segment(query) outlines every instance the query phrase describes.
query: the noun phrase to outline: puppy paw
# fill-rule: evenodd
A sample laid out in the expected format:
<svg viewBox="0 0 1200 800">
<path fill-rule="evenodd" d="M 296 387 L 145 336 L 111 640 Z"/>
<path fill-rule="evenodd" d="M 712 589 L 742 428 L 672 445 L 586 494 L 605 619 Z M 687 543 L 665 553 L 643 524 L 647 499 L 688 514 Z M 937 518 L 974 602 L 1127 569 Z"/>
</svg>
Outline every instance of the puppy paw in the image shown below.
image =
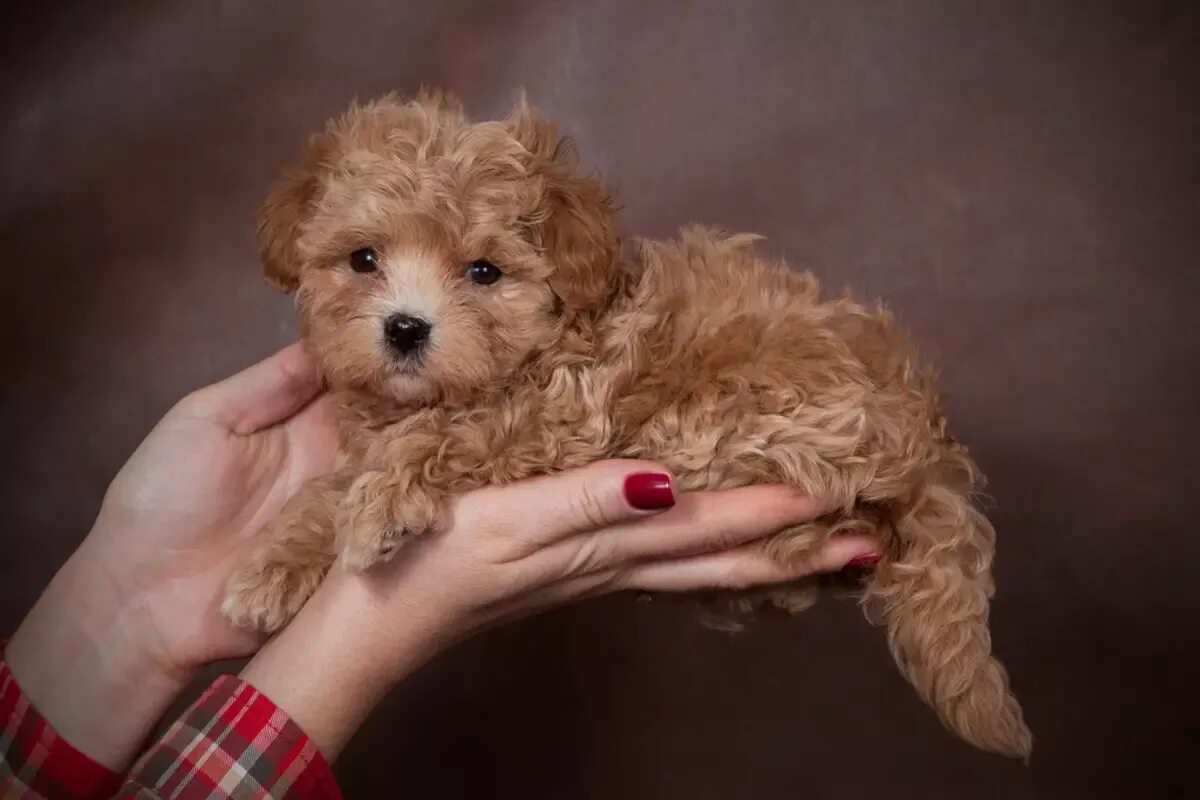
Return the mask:
<svg viewBox="0 0 1200 800">
<path fill-rule="evenodd" d="M 409 536 L 409 532 L 404 529 L 396 527 L 389 518 L 373 518 L 367 513 L 348 514 L 341 556 L 343 564 L 349 569 L 363 572 L 378 563 L 389 560 Z"/>
<path fill-rule="evenodd" d="M 392 558 L 402 545 L 413 537 L 435 531 L 439 516 L 437 504 L 429 494 L 412 485 L 403 486 L 394 476 L 379 472 L 368 472 L 358 478 L 349 490 L 338 518 L 338 532 L 342 547 L 341 555 L 344 566 L 352 570 L 362 571 Z"/>
<path fill-rule="evenodd" d="M 236 627 L 271 634 L 281 629 L 295 616 L 323 579 L 325 570 L 277 561 L 258 561 L 236 571 L 228 583 L 226 595 L 221 605 L 222 614 Z"/>
</svg>

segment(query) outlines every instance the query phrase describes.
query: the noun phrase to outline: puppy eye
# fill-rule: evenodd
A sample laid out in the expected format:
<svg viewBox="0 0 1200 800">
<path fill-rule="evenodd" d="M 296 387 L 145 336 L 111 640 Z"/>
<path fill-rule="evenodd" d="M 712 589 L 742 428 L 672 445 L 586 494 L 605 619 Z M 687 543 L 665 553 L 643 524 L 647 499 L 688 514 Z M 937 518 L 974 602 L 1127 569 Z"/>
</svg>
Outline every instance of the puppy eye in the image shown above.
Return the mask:
<svg viewBox="0 0 1200 800">
<path fill-rule="evenodd" d="M 495 283 L 502 275 L 501 270 L 486 260 L 477 260 L 472 262 L 467 267 L 465 276 L 478 285 L 490 285 Z"/>
<path fill-rule="evenodd" d="M 355 272 L 364 273 L 374 272 L 378 267 L 378 256 L 374 249 L 369 248 L 362 248 L 352 252 L 349 257 L 350 265 Z"/>
</svg>

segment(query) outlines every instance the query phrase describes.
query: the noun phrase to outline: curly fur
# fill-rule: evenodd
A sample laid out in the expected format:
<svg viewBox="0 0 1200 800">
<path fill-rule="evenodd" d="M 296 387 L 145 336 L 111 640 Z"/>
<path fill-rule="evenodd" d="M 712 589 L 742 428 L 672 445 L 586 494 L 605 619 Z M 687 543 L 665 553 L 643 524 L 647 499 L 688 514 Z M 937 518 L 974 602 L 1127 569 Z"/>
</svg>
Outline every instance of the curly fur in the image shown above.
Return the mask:
<svg viewBox="0 0 1200 800">
<path fill-rule="evenodd" d="M 761 545 L 780 560 L 802 558 L 830 537 L 849 530 L 872 532 L 883 542 L 885 557 L 859 591 L 870 618 L 886 624 L 890 646 L 902 671 L 950 729 L 982 749 L 1027 757 L 1032 742 L 1002 666 L 992 656 L 987 624 L 995 533 L 969 499 L 983 481 L 965 448 L 950 437 L 929 375 L 888 314 L 844 297 L 822 299 L 816 279 L 755 256 L 755 237 L 688 227 L 676 242 L 641 241 L 624 260 L 608 195 L 600 181 L 579 173 L 567 143 L 522 100 L 507 121 L 472 124 L 455 99 L 424 91 L 412 102 L 391 96 L 352 109 L 311 140 L 303 158 L 264 204 L 258 231 L 265 274 L 279 287 L 296 291 L 306 344 L 321 362 L 341 408 L 346 466 L 296 495 L 252 559 L 233 579 L 224 610 L 238 624 L 273 631 L 286 623 L 322 579 L 339 549 L 349 567 L 363 569 L 390 556 L 406 537 L 439 529 L 449 497 L 482 485 L 509 482 L 610 457 L 646 458 L 668 465 L 682 489 L 718 489 L 760 482 L 789 482 L 833 501 L 837 511 L 780 533 Z M 420 314 L 434 330 L 419 363 L 398 360 L 383 341 L 382 319 L 395 312 Z M 816 584 L 807 582 L 730 594 L 730 607 L 749 611 L 765 604 L 796 611 L 812 603 Z M 480 287 L 463 278 L 464 265 L 482 257 L 502 268 L 497 284 Z M 358 274 L 347 266 L 347 253 L 368 245 L 381 254 L 378 273 Z"/>
</svg>

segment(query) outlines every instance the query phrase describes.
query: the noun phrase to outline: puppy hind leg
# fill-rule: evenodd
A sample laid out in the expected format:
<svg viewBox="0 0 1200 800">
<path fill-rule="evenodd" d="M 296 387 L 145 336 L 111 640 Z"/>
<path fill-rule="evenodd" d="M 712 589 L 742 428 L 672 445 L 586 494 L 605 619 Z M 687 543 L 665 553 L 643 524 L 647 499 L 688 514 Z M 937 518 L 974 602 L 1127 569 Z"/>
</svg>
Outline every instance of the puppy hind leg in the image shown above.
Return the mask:
<svg viewBox="0 0 1200 800">
<path fill-rule="evenodd" d="M 834 577 L 814 573 L 802 578 L 772 586 L 708 594 L 704 599 L 704 623 L 710 627 L 723 630 L 740 630 L 759 612 L 774 610 L 790 614 L 800 613 L 815 604 L 822 590 Z M 773 560 L 783 565 L 803 567 L 831 537 L 848 534 L 870 535 L 877 530 L 872 518 L 851 518 L 831 515 L 819 519 L 788 527 L 758 545 Z M 861 593 L 860 586 L 850 586 L 851 593 Z"/>
</svg>

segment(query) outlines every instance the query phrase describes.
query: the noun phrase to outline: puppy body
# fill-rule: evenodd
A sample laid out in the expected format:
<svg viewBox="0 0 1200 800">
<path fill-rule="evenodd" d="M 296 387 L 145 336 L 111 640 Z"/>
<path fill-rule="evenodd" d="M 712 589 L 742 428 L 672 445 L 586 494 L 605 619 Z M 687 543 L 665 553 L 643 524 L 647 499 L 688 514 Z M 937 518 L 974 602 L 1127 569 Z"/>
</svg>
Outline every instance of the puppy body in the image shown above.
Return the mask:
<svg viewBox="0 0 1200 800">
<path fill-rule="evenodd" d="M 523 102 L 506 123 L 470 124 L 452 99 L 427 93 L 409 104 L 392 98 L 353 110 L 311 145 L 305 164 L 268 200 L 259 232 L 268 277 L 298 290 L 306 342 L 325 366 L 341 411 L 346 466 L 300 491 L 273 525 L 249 564 L 234 577 L 224 610 L 237 623 L 270 631 L 284 625 L 313 591 L 339 552 L 350 567 L 362 569 L 390 556 L 406 537 L 438 530 L 453 494 L 616 457 L 646 458 L 668 465 L 681 489 L 720 489 L 755 483 L 788 483 L 832 501 L 833 513 L 782 532 L 761 545 L 778 560 L 802 559 L 830 537 L 851 530 L 879 536 L 886 554 L 861 591 L 869 616 L 886 624 L 890 645 L 903 672 L 951 729 L 983 749 L 1024 757 L 1032 744 L 1002 667 L 991 655 L 987 621 L 994 531 L 969 500 L 982 478 L 965 450 L 949 436 L 930 377 L 888 315 L 845 298 L 822 299 L 816 279 L 756 257 L 753 237 L 688 228 L 677 242 L 639 242 L 632 257 L 623 260 L 606 194 L 595 180 L 577 175 L 558 138 Z M 378 331 L 391 314 L 430 317 L 431 335 L 418 361 L 389 352 Z M 796 611 L 812 604 L 814 583 L 735 594 L 733 604 L 743 610 L 765 603 Z M 461 268 L 485 257 L 505 274 L 493 287 L 464 284 Z M 346 254 L 368 243 L 382 266 L 368 278 L 345 268 Z"/>
</svg>

